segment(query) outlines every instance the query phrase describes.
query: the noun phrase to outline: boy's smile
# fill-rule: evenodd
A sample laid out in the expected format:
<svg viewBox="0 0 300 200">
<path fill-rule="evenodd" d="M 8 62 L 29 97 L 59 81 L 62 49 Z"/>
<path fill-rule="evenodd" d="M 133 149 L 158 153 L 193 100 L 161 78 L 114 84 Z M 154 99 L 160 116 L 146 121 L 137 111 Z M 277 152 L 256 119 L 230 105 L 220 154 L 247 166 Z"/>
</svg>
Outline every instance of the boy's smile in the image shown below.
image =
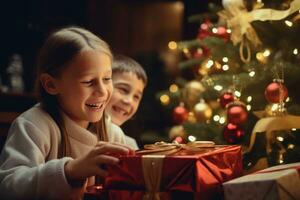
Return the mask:
<svg viewBox="0 0 300 200">
<path fill-rule="evenodd" d="M 113 74 L 113 79 L 114 91 L 111 99 L 107 107 L 107 111 L 111 116 L 114 123 L 120 126 L 121 125 L 135 114 L 141 100 L 144 88 L 144 84 L 142 80 L 137 77 L 135 73 L 129 72 L 124 72 L 120 73 Z"/>
</svg>

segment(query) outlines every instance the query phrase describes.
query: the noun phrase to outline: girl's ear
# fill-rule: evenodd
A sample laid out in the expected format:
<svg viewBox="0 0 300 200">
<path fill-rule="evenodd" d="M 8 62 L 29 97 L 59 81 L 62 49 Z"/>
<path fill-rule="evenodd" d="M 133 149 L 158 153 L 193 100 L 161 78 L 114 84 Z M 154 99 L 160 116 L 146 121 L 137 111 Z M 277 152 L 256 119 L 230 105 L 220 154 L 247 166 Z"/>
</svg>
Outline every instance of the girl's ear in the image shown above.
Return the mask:
<svg viewBox="0 0 300 200">
<path fill-rule="evenodd" d="M 59 92 L 55 79 L 50 75 L 47 73 L 42 73 L 40 77 L 40 81 L 43 87 L 46 92 L 52 95 L 57 95 Z"/>
</svg>

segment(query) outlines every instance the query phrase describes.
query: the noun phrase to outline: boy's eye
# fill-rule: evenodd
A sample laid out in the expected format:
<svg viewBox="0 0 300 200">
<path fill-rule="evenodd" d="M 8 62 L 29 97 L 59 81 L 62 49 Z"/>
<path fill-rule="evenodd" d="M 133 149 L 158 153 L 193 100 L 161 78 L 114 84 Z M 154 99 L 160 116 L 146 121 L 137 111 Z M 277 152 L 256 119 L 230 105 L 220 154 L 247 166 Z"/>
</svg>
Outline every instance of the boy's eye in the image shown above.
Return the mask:
<svg viewBox="0 0 300 200">
<path fill-rule="evenodd" d="M 141 96 L 137 95 L 134 95 L 134 99 L 138 101 L 141 99 Z"/>
<path fill-rule="evenodd" d="M 126 94 L 129 93 L 129 90 L 125 88 L 118 88 L 119 90 L 122 94 Z"/>
<path fill-rule="evenodd" d="M 80 83 L 82 83 L 86 85 L 92 85 L 93 84 L 93 80 L 89 80 L 91 81 L 84 81 Z"/>
</svg>

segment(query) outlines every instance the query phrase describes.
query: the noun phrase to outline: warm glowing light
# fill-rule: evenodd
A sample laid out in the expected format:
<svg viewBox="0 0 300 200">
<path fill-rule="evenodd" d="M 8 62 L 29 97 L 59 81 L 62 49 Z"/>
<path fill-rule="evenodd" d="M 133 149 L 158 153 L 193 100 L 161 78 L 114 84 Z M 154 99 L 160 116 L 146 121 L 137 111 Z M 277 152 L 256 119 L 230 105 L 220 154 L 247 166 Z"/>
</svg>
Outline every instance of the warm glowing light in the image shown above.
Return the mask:
<svg viewBox="0 0 300 200">
<path fill-rule="evenodd" d="M 174 41 L 170 41 L 168 44 L 169 49 L 173 50 L 177 49 L 177 43 Z"/>
<path fill-rule="evenodd" d="M 249 112 L 251 109 L 251 105 L 248 104 L 246 107 Z"/>
<path fill-rule="evenodd" d="M 220 116 L 218 115 L 214 115 L 213 118 L 213 120 L 217 122 L 218 121 L 220 120 Z"/>
<path fill-rule="evenodd" d="M 207 64 L 206 62 L 206 67 L 209 68 L 210 68 L 214 65 L 214 61 L 212 60 L 208 60 Z"/>
<path fill-rule="evenodd" d="M 267 49 L 263 52 L 263 56 L 266 57 L 270 56 L 271 52 L 269 49 Z"/>
<path fill-rule="evenodd" d="M 296 55 L 298 54 L 298 49 L 296 47 L 293 51 L 293 54 Z"/>
<path fill-rule="evenodd" d="M 284 139 L 283 137 L 279 136 L 277 138 L 278 141 L 282 142 Z"/>
<path fill-rule="evenodd" d="M 232 32 L 231 29 L 227 29 L 226 32 L 230 34 Z"/>
<path fill-rule="evenodd" d="M 227 63 L 228 62 L 228 58 L 227 57 L 223 57 L 222 60 L 223 62 Z"/>
<path fill-rule="evenodd" d="M 192 142 L 194 142 L 196 139 L 196 137 L 192 135 L 190 135 L 189 137 L 188 135 L 188 140 Z"/>
<path fill-rule="evenodd" d="M 213 28 L 212 31 L 212 32 L 216 34 L 218 31 L 218 29 L 217 28 Z"/>
<path fill-rule="evenodd" d="M 226 120 L 225 117 L 221 117 L 219 121 L 220 124 L 224 124 Z"/>
<path fill-rule="evenodd" d="M 250 71 L 249 74 L 250 77 L 254 77 L 255 75 L 255 71 Z"/>
<path fill-rule="evenodd" d="M 160 96 L 160 100 L 163 105 L 168 105 L 170 102 L 170 97 L 168 95 L 164 94 L 165 95 Z"/>
<path fill-rule="evenodd" d="M 247 98 L 247 102 L 251 102 L 252 100 L 252 96 L 248 96 Z"/>
<path fill-rule="evenodd" d="M 298 130 L 295 128 L 290 129 L 293 131 L 294 131 Z"/>
<path fill-rule="evenodd" d="M 225 71 L 229 70 L 229 66 L 226 64 L 222 66 L 222 69 Z"/>
<path fill-rule="evenodd" d="M 220 91 L 224 88 L 220 85 L 216 85 L 215 87 L 214 85 L 214 89 L 218 91 Z"/>
<path fill-rule="evenodd" d="M 290 100 L 290 98 L 288 96 L 287 99 L 284 101 L 289 102 Z"/>
<path fill-rule="evenodd" d="M 294 149 L 295 145 L 293 144 L 289 144 L 288 147 L 288 149 Z"/>
<path fill-rule="evenodd" d="M 171 86 L 170 84 L 169 90 L 170 92 L 175 93 L 178 91 L 178 86 L 176 84 L 172 84 Z"/>
<path fill-rule="evenodd" d="M 289 27 L 292 27 L 293 26 L 293 22 L 289 21 L 290 20 L 285 20 L 285 24 Z"/>
<path fill-rule="evenodd" d="M 234 92 L 234 93 L 236 97 L 240 97 L 241 96 L 241 92 L 237 91 Z"/>
<path fill-rule="evenodd" d="M 190 52 L 189 51 L 188 48 L 183 48 L 183 52 L 186 54 Z"/>
</svg>

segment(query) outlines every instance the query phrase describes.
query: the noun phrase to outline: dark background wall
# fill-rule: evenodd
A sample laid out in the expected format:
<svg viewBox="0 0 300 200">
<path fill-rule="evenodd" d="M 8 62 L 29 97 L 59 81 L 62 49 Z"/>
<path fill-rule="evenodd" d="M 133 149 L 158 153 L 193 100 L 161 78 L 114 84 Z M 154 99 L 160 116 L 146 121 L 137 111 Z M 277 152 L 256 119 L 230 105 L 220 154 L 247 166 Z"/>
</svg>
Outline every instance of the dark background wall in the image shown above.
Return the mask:
<svg viewBox="0 0 300 200">
<path fill-rule="evenodd" d="M 143 65 L 149 77 L 149 83 L 146 88 L 144 97 L 136 117 L 123 127 L 126 133 L 138 138 L 140 132 L 149 131 L 160 132 L 170 123 L 169 116 L 164 116 L 162 109 L 155 97 L 158 90 L 166 89 L 170 82 L 169 77 L 165 69 L 166 63 L 163 55 L 168 55 L 167 43 L 172 40 L 177 41 L 184 39 L 193 38 L 197 34 L 198 24 L 187 24 L 187 17 L 193 14 L 205 11 L 207 7 L 208 0 L 188 0 L 184 1 L 168 0 L 22 0 L 7 0 L 0 3 L 0 20 L 1 25 L 0 38 L 0 76 L 3 84 L 8 85 L 6 69 L 10 58 L 13 54 L 17 53 L 22 56 L 24 72 L 23 76 L 25 83 L 25 90 L 23 96 L 27 97 L 34 91 L 35 73 L 35 63 L 37 54 L 40 47 L 47 34 L 55 29 L 65 26 L 72 25 L 81 26 L 87 28 L 101 37 L 110 44 L 114 53 L 121 53 L 132 57 Z M 21 99 L 18 104 L 13 106 L 9 105 L 11 101 L 5 101 L 0 107 L 0 111 L 6 108 L 14 108 L 18 111 L 26 109 L 29 104 L 23 104 Z"/>
</svg>

